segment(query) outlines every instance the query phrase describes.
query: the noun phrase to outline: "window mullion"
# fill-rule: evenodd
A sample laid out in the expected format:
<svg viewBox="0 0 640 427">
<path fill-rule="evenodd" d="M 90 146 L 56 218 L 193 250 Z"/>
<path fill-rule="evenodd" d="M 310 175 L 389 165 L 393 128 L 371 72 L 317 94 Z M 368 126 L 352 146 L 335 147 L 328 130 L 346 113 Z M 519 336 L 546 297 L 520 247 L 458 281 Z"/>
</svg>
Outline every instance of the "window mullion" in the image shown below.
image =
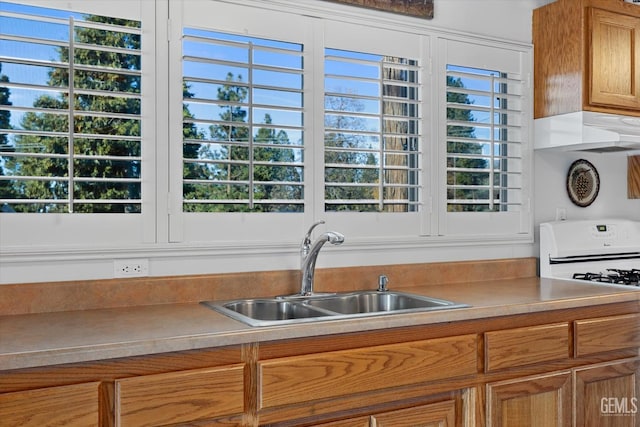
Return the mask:
<svg viewBox="0 0 640 427">
<path fill-rule="evenodd" d="M 74 36 L 75 32 L 75 22 L 72 15 L 69 19 L 69 40 L 68 65 L 69 69 L 68 74 L 68 108 L 69 112 L 68 125 L 69 129 L 68 144 L 68 208 L 70 213 L 74 213 L 74 201 L 75 197 L 74 190 L 74 156 L 75 118 L 74 112 L 75 106 L 74 81 L 74 74 L 75 40 Z"/>
<path fill-rule="evenodd" d="M 495 137 L 495 116 L 494 118 L 495 109 L 494 100 L 496 99 L 495 84 L 495 75 L 492 73 L 490 77 L 490 82 L 491 86 L 490 93 L 490 130 L 491 134 L 490 139 L 490 153 L 489 176 L 489 210 L 494 211 L 494 194 L 495 190 L 494 183 L 494 174 L 495 146 L 496 142 Z"/>
<path fill-rule="evenodd" d="M 379 83 L 380 87 L 379 108 L 379 115 L 378 119 L 380 124 L 379 141 L 379 152 L 380 158 L 378 192 L 379 190 L 378 199 L 379 209 L 382 213 L 384 209 L 384 198 L 385 176 L 384 172 L 385 170 L 385 142 L 384 135 L 385 131 L 384 112 L 384 94 L 383 96 L 384 88 L 384 61 L 380 61 L 379 66 Z"/>
<path fill-rule="evenodd" d="M 249 181 L 248 188 L 249 209 L 254 209 L 254 158 L 253 129 L 254 124 L 253 115 L 253 93 L 254 79 L 253 75 L 254 71 L 253 67 L 254 53 L 254 43 L 249 40 L 248 47 L 248 108 L 248 125 L 249 129 L 248 140 L 248 176 Z"/>
</svg>

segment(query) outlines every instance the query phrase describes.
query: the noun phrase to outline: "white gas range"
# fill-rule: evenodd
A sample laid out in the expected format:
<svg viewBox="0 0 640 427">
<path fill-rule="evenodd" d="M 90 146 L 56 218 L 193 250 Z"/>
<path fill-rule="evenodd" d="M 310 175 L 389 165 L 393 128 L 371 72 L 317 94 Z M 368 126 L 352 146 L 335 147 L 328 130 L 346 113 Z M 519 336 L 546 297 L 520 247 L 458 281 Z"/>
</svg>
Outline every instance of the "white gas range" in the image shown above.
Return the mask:
<svg viewBox="0 0 640 427">
<path fill-rule="evenodd" d="M 640 290 L 640 221 L 617 219 L 606 219 L 602 220 L 580 220 L 548 222 L 540 224 L 540 277 L 591 281 L 617 287 L 624 286 Z"/>
</svg>

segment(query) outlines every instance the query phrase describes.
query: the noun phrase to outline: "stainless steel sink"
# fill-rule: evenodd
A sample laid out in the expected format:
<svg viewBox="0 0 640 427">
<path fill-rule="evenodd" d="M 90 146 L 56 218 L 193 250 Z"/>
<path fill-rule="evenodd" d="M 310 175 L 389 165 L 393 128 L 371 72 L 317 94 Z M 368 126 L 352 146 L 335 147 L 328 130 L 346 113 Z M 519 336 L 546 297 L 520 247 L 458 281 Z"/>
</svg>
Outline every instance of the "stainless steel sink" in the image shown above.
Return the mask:
<svg viewBox="0 0 640 427">
<path fill-rule="evenodd" d="M 225 314 L 244 320 L 246 318 L 253 319 L 260 322 L 275 322 L 280 323 L 287 320 L 298 320 L 327 316 L 331 313 L 326 313 L 299 302 L 279 299 L 250 299 L 248 300 L 240 300 L 226 303 L 221 306 L 224 310 Z"/>
<path fill-rule="evenodd" d="M 421 311 L 448 308 L 454 308 L 459 305 L 454 302 L 411 294 L 396 292 L 363 291 L 308 300 L 306 303 L 311 306 L 343 314 L 356 314 L 386 312 Z"/>
<path fill-rule="evenodd" d="M 252 326 L 267 326 L 311 322 L 315 321 L 345 319 L 390 314 L 420 312 L 468 307 L 468 305 L 445 300 L 427 297 L 408 293 L 387 291 L 358 291 L 347 293 L 340 293 L 327 295 L 303 297 L 298 296 L 239 300 L 218 302 L 214 301 L 202 302 L 206 306 L 237 320 L 241 321 Z"/>
</svg>

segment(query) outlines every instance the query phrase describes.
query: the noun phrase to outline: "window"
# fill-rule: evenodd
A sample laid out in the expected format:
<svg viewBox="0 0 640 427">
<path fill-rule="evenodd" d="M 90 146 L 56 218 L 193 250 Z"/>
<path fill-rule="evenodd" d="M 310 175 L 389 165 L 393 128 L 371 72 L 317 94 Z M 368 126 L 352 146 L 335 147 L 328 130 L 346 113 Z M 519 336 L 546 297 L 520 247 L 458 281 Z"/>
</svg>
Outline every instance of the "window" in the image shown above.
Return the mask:
<svg viewBox="0 0 640 427">
<path fill-rule="evenodd" d="M 66 279 L 82 264 L 90 277 L 113 277 L 112 258 L 149 258 L 151 274 L 160 275 L 298 268 L 298 241 L 312 222 L 325 219 L 327 228 L 346 233 L 348 243 L 323 255 L 333 265 L 404 263 L 449 258 L 462 247 L 474 257 L 474 242 L 497 241 L 492 257 L 512 254 L 505 243 L 530 241 L 532 225 L 529 204 L 531 168 L 530 143 L 530 47 L 430 29 L 424 22 L 373 12 L 361 14 L 325 2 L 188 0 L 107 2 L 98 0 L 0 0 L 0 268 L 21 280 Z M 38 272 L 27 271 L 38 263 Z"/>
<path fill-rule="evenodd" d="M 419 69 L 416 61 L 403 58 L 345 51 L 336 49 L 325 49 L 325 112 L 324 129 L 325 211 L 390 212 L 411 212 L 419 210 L 419 153 Z"/>
<path fill-rule="evenodd" d="M 146 36 L 155 32 L 154 9 L 142 6 L 146 2 L 131 0 L 124 9 L 113 3 L 80 0 L 12 1 L 0 2 L 0 126 L 0 233 L 3 249 L 22 251 L 38 248 L 44 252 L 70 250 L 84 256 L 99 248 L 155 242 L 157 212 L 155 187 L 157 143 L 155 121 L 156 104 L 155 77 L 155 38 Z"/>
<path fill-rule="evenodd" d="M 303 110 L 302 45 L 296 44 L 185 28 L 183 38 L 183 81 L 184 93 L 183 108 L 184 162 L 183 209 L 187 212 L 304 212 L 303 185 Z"/>
<path fill-rule="evenodd" d="M 448 212 L 502 212 L 521 209 L 522 173 L 522 140 L 520 103 L 522 82 L 495 71 L 459 67 L 447 65 L 447 208 Z"/>
<path fill-rule="evenodd" d="M 442 191 L 439 232 L 443 235 L 485 236 L 527 236 L 530 231 L 529 193 L 530 158 L 527 153 L 529 135 L 528 116 L 529 86 L 524 72 L 531 59 L 520 51 L 448 40 L 443 40 L 440 45 L 444 52 L 442 78 L 444 107 L 442 112 L 443 122 L 441 145 L 444 153 L 442 159 L 444 167 L 440 180 Z"/>
<path fill-rule="evenodd" d="M 141 22 L 92 14 L 71 13 L 58 10 L 2 3 L 0 21 L 0 60 L 4 91 L 0 108 L 2 114 L 0 148 L 1 153 L 0 196 L 4 212 L 41 213 L 141 213 Z"/>
</svg>

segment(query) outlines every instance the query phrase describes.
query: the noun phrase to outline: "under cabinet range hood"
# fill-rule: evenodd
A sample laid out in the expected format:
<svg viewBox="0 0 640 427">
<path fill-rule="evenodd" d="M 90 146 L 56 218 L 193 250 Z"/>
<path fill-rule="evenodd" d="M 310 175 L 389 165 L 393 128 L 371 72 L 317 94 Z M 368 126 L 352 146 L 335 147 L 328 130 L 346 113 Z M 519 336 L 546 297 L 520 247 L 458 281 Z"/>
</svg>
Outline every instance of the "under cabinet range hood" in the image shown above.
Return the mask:
<svg viewBox="0 0 640 427">
<path fill-rule="evenodd" d="M 640 117 L 627 116 L 615 114 L 583 111 L 536 119 L 534 123 L 535 135 L 534 149 L 553 149 L 563 151 L 587 151 L 603 153 L 636 150 L 640 150 Z"/>
</svg>

